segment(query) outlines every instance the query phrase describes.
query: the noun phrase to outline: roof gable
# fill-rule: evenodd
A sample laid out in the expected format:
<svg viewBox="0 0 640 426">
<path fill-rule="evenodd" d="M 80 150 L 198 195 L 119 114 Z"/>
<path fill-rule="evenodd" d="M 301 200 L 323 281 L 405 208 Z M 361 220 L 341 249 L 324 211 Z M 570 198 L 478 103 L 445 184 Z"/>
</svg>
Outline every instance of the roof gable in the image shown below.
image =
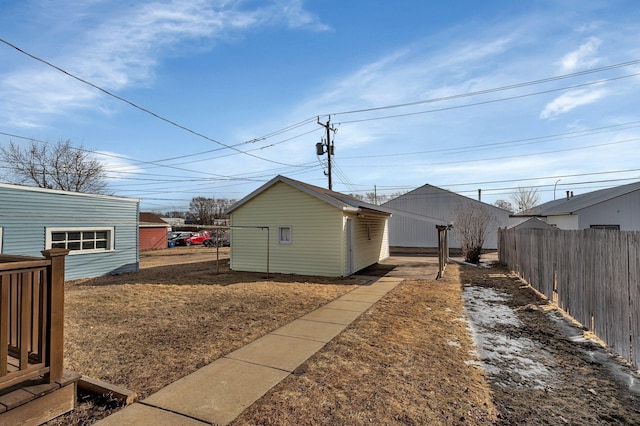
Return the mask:
<svg viewBox="0 0 640 426">
<path fill-rule="evenodd" d="M 636 182 L 630 184 L 604 189 L 557 200 L 547 202 L 528 210 L 524 215 L 527 216 L 542 216 L 565 215 L 572 214 L 584 209 L 636 191 L 640 190 L 640 182 Z"/>
<path fill-rule="evenodd" d="M 39 193 L 52 194 L 75 197 L 86 198 L 88 199 L 93 198 L 102 198 L 116 200 L 121 200 L 124 202 L 140 202 L 139 199 L 130 198 L 118 196 L 78 192 L 59 190 L 19 185 L 3 183 L 0 183 L 0 188 L 11 190 L 27 191 Z"/>
<path fill-rule="evenodd" d="M 493 205 L 456 193 L 452 191 L 428 184 L 426 184 L 384 203 L 383 206 L 389 208 L 395 207 L 393 203 L 404 199 L 414 197 L 427 199 L 427 197 L 446 197 L 456 199 L 466 203 L 472 203 L 480 205 L 491 210 L 505 214 L 511 213 L 509 211 Z"/>
<path fill-rule="evenodd" d="M 508 228 L 511 229 L 515 228 L 519 229 L 544 229 L 557 231 L 558 228 L 543 221 L 536 217 L 532 217 L 522 221 L 515 225 Z"/>
<path fill-rule="evenodd" d="M 305 183 L 279 175 L 278 175 L 231 206 L 226 212 L 228 215 L 271 187 L 280 182 L 286 184 L 318 199 L 342 211 L 347 212 L 357 213 L 364 210 L 387 215 L 391 215 L 387 210 L 376 205 L 370 204 L 351 196 Z"/>
<path fill-rule="evenodd" d="M 139 215 L 139 221 L 141 222 L 159 224 L 164 226 L 169 224 L 157 215 L 153 213 L 147 212 L 140 212 Z"/>
</svg>

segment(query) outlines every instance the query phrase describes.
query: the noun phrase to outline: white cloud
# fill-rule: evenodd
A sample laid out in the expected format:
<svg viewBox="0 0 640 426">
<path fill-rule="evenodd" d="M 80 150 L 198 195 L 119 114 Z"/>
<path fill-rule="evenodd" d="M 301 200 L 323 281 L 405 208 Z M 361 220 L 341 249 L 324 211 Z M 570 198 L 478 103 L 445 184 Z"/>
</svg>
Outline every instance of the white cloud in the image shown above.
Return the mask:
<svg viewBox="0 0 640 426">
<path fill-rule="evenodd" d="M 143 171 L 141 169 L 126 158 L 119 154 L 107 151 L 96 151 L 94 155 L 102 164 L 107 172 L 108 176 L 108 180 L 117 181 L 130 177 Z"/>
<path fill-rule="evenodd" d="M 598 50 L 602 42 L 598 37 L 590 37 L 577 49 L 563 56 L 560 62 L 562 72 L 568 73 L 583 69 L 591 68 L 599 62 L 599 58 L 597 56 Z"/>
<path fill-rule="evenodd" d="M 306 12 L 298 0 L 280 1 L 253 9 L 242 9 L 243 3 L 214 2 L 199 0 L 174 0 L 169 2 L 153 2 L 120 9 L 116 6 L 97 24 L 91 18 L 90 5 L 86 5 L 87 20 L 82 27 L 82 13 L 74 11 L 74 21 L 80 30 L 64 46 L 55 46 L 64 53 L 42 57 L 72 74 L 110 91 L 117 92 L 135 86 L 147 86 L 152 84 L 153 74 L 163 56 L 181 54 L 186 41 L 198 40 L 200 48 L 211 49 L 217 41 L 266 25 L 286 25 L 292 28 L 305 28 L 313 30 L 327 30 L 318 18 Z M 37 126 L 42 120 L 41 114 L 63 113 L 79 108 L 106 109 L 98 101 L 103 96 L 100 92 L 42 64 L 33 64 L 15 69 L 0 77 L 0 116 L 4 117 L 6 123 L 16 126 Z M 85 27 L 89 23 L 95 26 Z"/>
<path fill-rule="evenodd" d="M 303 8 L 301 0 L 291 0 L 287 1 L 277 1 L 274 14 L 271 10 L 268 15 L 277 21 L 278 17 L 282 17 L 290 28 L 300 28 L 305 27 L 317 31 L 327 31 L 331 29 L 329 26 L 321 22 L 317 16 L 310 13 Z"/>
<path fill-rule="evenodd" d="M 547 119 L 554 118 L 562 114 L 569 112 L 579 106 L 590 104 L 604 97 L 608 92 L 604 89 L 597 89 L 593 90 L 577 90 L 566 92 L 549 103 L 548 103 L 540 114 L 540 119 Z"/>
</svg>

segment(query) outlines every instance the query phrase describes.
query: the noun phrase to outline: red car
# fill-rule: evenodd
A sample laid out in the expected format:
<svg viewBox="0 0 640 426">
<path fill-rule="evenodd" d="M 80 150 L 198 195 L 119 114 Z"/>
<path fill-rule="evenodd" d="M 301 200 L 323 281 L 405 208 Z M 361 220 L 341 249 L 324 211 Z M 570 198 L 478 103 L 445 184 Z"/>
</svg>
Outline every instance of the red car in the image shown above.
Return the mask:
<svg viewBox="0 0 640 426">
<path fill-rule="evenodd" d="M 198 232 L 192 233 L 188 236 L 186 236 L 175 239 L 175 245 L 182 245 L 187 246 L 199 244 L 203 244 L 206 239 L 210 237 L 209 232 L 205 231 Z"/>
</svg>

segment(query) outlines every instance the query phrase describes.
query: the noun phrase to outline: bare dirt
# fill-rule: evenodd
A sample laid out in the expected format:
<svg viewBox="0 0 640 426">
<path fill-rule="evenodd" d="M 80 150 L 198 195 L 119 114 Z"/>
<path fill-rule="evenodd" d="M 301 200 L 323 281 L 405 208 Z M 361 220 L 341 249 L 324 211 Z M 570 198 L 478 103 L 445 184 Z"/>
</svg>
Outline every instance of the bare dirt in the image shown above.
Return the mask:
<svg viewBox="0 0 640 426">
<path fill-rule="evenodd" d="M 449 264 L 443 280 L 436 281 L 432 275 L 420 277 L 415 267 L 409 277 L 292 374 L 241 414 L 234 424 L 362 424 L 453 425 L 459 424 L 544 425 L 640 424 L 640 378 L 624 363 L 594 341 L 583 338 L 583 330 L 571 323 L 534 291 L 500 267 L 480 268 Z M 266 280 L 265 275 L 230 272 L 226 260 L 220 274 L 215 274 L 215 249 L 192 247 L 144 253 L 138 273 L 67 283 L 66 304 L 66 368 L 137 391 L 142 397 L 364 283 L 363 279 L 332 279 L 279 275 Z M 89 424 L 118 408 L 113 401 L 88 399 L 77 411 L 50 424 Z M 398 274 L 395 267 L 383 264 L 374 273 Z"/>
<path fill-rule="evenodd" d="M 464 267 L 460 278 L 464 284 L 464 299 L 482 364 L 487 371 L 493 401 L 498 411 L 498 424 L 557 425 L 640 424 L 640 376 L 621 358 L 601 345 L 596 339 L 588 338 L 589 334 L 526 284 L 502 268 L 474 268 Z"/>
<path fill-rule="evenodd" d="M 502 268 L 482 268 L 448 265 L 444 280 L 406 280 L 291 376 L 246 411 L 235 421 L 235 425 L 264 424 L 387 424 L 432 425 L 479 424 L 514 425 L 571 425 L 640 424 L 640 377 L 620 359 L 592 340 L 584 339 L 583 330 L 572 323 L 530 288 Z"/>
</svg>

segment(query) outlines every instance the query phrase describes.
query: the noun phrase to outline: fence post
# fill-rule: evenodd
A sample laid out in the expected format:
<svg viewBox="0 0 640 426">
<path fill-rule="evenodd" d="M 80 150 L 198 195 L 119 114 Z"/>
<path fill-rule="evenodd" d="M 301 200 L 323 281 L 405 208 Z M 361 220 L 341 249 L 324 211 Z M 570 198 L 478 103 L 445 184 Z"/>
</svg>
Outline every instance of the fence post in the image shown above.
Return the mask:
<svg viewBox="0 0 640 426">
<path fill-rule="evenodd" d="M 438 250 L 439 266 L 438 273 L 436 279 L 442 279 L 443 275 L 448 259 L 449 252 L 448 251 L 448 231 L 450 228 L 450 226 L 442 225 L 436 225 L 438 233 Z"/>
<path fill-rule="evenodd" d="M 46 364 L 49 368 L 49 372 L 45 375 L 45 380 L 50 383 L 62 377 L 63 373 L 64 325 L 64 288 L 65 266 L 65 256 L 69 253 L 69 249 L 56 249 L 42 250 L 42 253 L 44 257 L 50 260 L 50 264 L 47 268 L 47 299 L 46 303 L 47 309 L 47 326 L 48 330 L 47 337 Z"/>
</svg>

